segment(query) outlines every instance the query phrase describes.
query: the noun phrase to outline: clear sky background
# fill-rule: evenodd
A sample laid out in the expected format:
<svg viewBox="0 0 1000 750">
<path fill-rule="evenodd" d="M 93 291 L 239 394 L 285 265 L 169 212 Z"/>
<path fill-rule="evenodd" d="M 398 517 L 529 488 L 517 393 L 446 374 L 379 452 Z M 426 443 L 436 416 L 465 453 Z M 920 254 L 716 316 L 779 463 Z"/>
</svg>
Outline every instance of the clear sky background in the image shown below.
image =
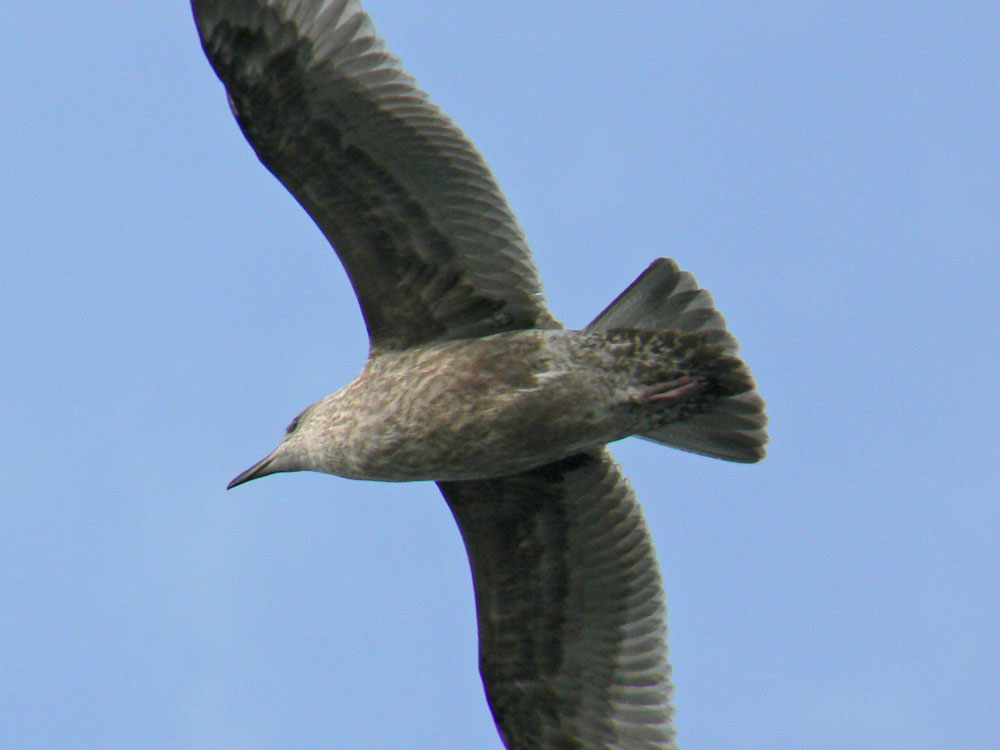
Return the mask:
<svg viewBox="0 0 1000 750">
<path fill-rule="evenodd" d="M 724 748 L 917 750 L 1000 747 L 1000 343 L 1000 9 L 994 2 L 402 2 L 371 0 L 365 4 L 392 50 L 483 151 L 526 230 L 554 312 L 571 327 L 582 327 L 658 255 L 673 256 L 716 296 L 769 404 L 772 444 L 763 464 L 734 466 L 630 439 L 614 447 L 644 506 L 666 582 L 679 737 L 684 750 Z M 338 260 L 307 216 L 253 155 L 228 111 L 223 90 L 202 54 L 187 4 L 96 1 L 55 6 L 5 2 L 0 9 L 0 467 L 0 746 L 14 748 L 500 748 L 477 673 L 474 607 L 465 553 L 447 508 L 432 484 L 381 485 L 312 474 L 278 475 L 226 492 L 226 482 L 270 450 L 297 411 L 353 378 L 367 350 L 361 316 Z"/>
</svg>

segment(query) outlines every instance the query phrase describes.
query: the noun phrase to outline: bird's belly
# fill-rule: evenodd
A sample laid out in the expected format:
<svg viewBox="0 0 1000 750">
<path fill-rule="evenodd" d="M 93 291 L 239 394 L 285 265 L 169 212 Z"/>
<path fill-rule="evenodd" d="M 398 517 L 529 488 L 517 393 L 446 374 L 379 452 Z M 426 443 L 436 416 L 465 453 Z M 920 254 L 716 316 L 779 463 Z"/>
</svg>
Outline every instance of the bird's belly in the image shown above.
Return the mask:
<svg viewBox="0 0 1000 750">
<path fill-rule="evenodd" d="M 492 392 L 475 396 L 431 398 L 424 403 L 410 403 L 387 418 L 384 410 L 355 436 L 360 441 L 358 477 L 390 481 L 481 479 L 518 473 L 560 459 L 587 447 L 620 438 L 611 424 L 611 415 L 591 400 L 583 399 L 564 388 L 540 388 Z"/>
</svg>

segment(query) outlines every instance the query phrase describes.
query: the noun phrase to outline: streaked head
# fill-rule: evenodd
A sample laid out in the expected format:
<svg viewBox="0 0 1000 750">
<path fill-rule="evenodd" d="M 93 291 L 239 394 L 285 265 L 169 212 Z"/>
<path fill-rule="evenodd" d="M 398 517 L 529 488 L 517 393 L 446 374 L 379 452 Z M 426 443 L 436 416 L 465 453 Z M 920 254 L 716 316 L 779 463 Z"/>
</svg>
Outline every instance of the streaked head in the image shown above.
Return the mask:
<svg viewBox="0 0 1000 750">
<path fill-rule="evenodd" d="M 309 470 L 313 468 L 309 459 L 303 427 L 308 420 L 316 405 L 312 405 L 301 412 L 288 426 L 281 442 L 271 453 L 238 475 L 226 486 L 229 489 L 254 479 L 276 473 Z"/>
</svg>

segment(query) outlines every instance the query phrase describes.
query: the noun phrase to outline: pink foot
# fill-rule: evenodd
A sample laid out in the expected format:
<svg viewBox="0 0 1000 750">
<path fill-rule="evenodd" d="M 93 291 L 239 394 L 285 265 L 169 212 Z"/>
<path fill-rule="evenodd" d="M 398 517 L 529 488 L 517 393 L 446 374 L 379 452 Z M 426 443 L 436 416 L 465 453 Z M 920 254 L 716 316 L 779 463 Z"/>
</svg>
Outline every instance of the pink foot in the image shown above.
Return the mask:
<svg viewBox="0 0 1000 750">
<path fill-rule="evenodd" d="M 640 392 L 640 400 L 647 402 L 679 401 L 699 391 L 705 383 L 703 379 L 695 376 L 683 376 L 674 380 L 650 386 Z"/>
</svg>

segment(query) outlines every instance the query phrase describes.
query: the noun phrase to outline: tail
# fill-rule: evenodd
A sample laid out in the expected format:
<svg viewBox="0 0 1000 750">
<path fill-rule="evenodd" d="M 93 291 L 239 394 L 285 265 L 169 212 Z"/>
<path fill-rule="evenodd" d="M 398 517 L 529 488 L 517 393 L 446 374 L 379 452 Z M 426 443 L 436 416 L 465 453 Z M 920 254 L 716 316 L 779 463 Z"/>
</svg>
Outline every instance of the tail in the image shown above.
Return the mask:
<svg viewBox="0 0 1000 750">
<path fill-rule="evenodd" d="M 681 270 L 673 260 L 661 258 L 655 261 L 623 292 L 589 324 L 586 330 L 595 331 L 624 328 L 668 330 L 703 334 L 705 344 L 720 344 L 727 354 L 736 354 L 739 343 L 727 329 L 723 315 L 715 309 L 711 293 L 699 288 L 692 274 Z M 737 462 L 756 462 L 764 458 L 767 441 L 765 403 L 756 390 L 752 389 L 724 399 L 710 410 L 639 436 L 644 438 L 691 452 Z"/>
</svg>

